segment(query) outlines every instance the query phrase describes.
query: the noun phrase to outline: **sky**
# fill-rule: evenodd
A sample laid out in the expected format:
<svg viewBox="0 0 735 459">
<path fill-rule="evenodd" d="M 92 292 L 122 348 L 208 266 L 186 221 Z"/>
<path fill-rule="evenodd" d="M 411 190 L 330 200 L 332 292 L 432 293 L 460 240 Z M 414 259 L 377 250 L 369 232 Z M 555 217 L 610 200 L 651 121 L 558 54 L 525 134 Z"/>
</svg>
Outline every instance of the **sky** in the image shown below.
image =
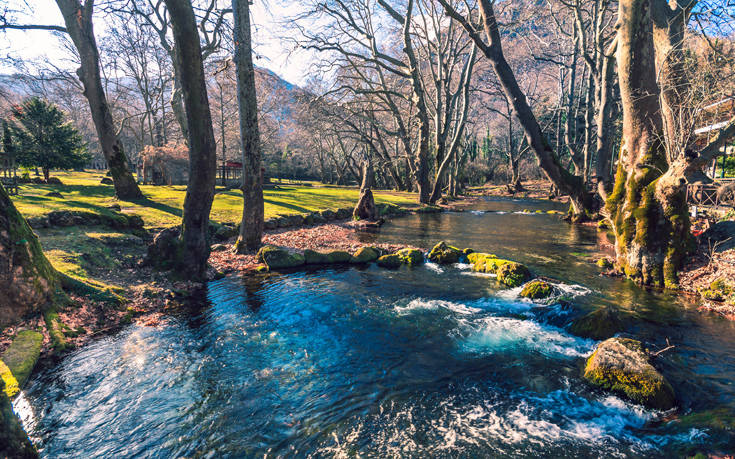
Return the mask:
<svg viewBox="0 0 735 459">
<path fill-rule="evenodd" d="M 282 24 L 282 18 L 295 14 L 300 2 L 296 0 L 269 0 L 266 7 L 262 0 L 255 0 L 252 9 L 252 16 L 256 58 L 255 65 L 269 69 L 291 83 L 303 85 L 307 79 L 313 55 L 302 50 L 295 50 L 283 37 L 291 33 Z M 49 31 L 25 31 L 9 30 L 4 35 L 0 34 L 0 54 L 23 58 L 32 61 L 41 61 L 45 58 L 49 58 L 56 65 L 63 67 L 70 67 L 69 57 L 59 44 L 59 40 Z M 18 18 L 18 22 L 49 25 L 63 25 L 63 19 L 54 0 L 7 0 L 10 9 L 22 10 L 30 13 Z M 95 31 L 97 35 L 104 31 L 104 14 L 97 12 L 95 19 Z M 14 68 L 0 64 L 0 73 L 12 73 Z"/>
</svg>

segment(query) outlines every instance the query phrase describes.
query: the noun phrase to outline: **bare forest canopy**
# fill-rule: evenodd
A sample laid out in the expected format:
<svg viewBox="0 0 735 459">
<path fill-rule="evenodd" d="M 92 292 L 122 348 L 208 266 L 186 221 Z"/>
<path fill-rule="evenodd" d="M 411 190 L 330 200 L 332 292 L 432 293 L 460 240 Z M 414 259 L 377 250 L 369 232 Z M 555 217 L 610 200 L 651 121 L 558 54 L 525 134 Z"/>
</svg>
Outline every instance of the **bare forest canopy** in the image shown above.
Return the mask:
<svg viewBox="0 0 735 459">
<path fill-rule="evenodd" d="M 276 45 L 285 50 L 302 49 L 312 52 L 302 87 L 291 84 L 265 68 L 255 68 L 263 165 L 268 175 L 345 184 L 361 182 L 362 161 L 369 156 L 378 187 L 418 191 L 428 200 L 488 182 L 507 183 L 512 189 L 522 189 L 522 180 L 551 177 L 559 192 L 567 194 L 581 183 L 605 196 L 612 186 L 622 130 L 622 109 L 615 56 L 619 4 L 613 0 L 468 2 L 452 0 L 313 0 L 297 2 L 273 1 L 263 7 L 290 14 L 278 20 L 281 37 Z M 183 143 L 186 133 L 169 16 L 164 3 L 147 0 L 109 0 L 96 2 L 95 25 L 103 83 L 119 136 L 131 165 L 139 165 L 144 147 Z M 687 145 L 696 143 L 694 132 L 713 117 L 701 108 L 732 96 L 735 87 L 732 7 L 725 2 L 697 2 L 690 11 L 686 31 L 686 73 L 695 84 L 685 102 L 692 115 L 684 129 Z M 216 0 L 194 0 L 194 9 L 198 23 L 219 165 L 241 158 L 236 77 L 233 61 L 232 4 Z M 31 95 L 42 96 L 62 108 L 83 135 L 95 159 L 91 165 L 106 166 L 74 63 L 28 61 L 9 52 L 5 63 L 19 70 L 0 77 L 0 116 L 7 116 L 10 106 Z M 22 28 L 45 28 L 55 35 L 73 62 L 79 55 L 58 24 L 35 23 L 27 5 L 10 3 L 0 20 L 6 39 L 24 40 Z M 481 4 L 492 5 L 503 56 L 518 92 L 514 95 L 487 52 L 494 45 L 485 32 Z M 258 47 L 259 22 L 273 23 L 253 14 L 256 58 L 260 49 L 273 49 L 273 39 Z M 520 98 L 527 103 L 527 112 L 516 104 Z"/>
</svg>

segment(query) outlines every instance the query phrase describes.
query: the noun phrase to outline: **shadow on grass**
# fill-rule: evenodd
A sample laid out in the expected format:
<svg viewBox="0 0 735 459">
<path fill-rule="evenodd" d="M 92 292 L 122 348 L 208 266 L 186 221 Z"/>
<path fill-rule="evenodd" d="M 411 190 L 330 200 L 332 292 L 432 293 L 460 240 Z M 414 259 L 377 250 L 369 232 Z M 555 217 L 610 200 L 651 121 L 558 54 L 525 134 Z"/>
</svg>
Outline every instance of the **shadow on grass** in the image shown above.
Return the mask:
<svg viewBox="0 0 735 459">
<path fill-rule="evenodd" d="M 145 198 L 122 202 L 131 202 L 135 204 L 140 206 L 154 209 L 179 217 L 183 216 L 183 209 L 178 208 L 159 202 L 152 200 L 148 197 L 143 197 Z"/>
<path fill-rule="evenodd" d="M 309 209 L 292 204 L 288 204 L 283 202 L 276 201 L 269 199 L 264 199 L 264 203 L 269 204 L 274 206 L 289 209 L 301 213 L 309 213 L 310 211 Z"/>
</svg>

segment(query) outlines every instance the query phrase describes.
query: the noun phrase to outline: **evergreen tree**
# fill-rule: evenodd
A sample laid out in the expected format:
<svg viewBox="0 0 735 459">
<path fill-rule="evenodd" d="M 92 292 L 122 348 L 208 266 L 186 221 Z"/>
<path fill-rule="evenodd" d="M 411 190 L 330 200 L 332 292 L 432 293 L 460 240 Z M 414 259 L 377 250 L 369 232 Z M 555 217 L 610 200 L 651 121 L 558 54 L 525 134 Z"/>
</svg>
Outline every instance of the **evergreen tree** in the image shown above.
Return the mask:
<svg viewBox="0 0 735 459">
<path fill-rule="evenodd" d="M 21 165 L 27 167 L 42 167 L 45 180 L 49 180 L 49 169 L 69 169 L 82 167 L 90 160 L 90 156 L 80 134 L 72 124 L 67 121 L 62 111 L 55 105 L 37 97 L 32 97 L 12 108 L 12 119 L 8 126 L 8 131 L 12 140 L 13 148 L 16 152 L 16 161 Z"/>
</svg>

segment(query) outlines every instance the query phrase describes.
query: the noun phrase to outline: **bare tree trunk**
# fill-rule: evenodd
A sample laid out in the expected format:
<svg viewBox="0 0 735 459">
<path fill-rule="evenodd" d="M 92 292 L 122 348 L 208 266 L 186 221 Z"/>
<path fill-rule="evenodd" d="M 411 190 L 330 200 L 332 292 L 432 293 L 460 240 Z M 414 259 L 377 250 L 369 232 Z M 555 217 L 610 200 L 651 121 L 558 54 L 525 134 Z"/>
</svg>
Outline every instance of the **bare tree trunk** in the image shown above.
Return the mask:
<svg viewBox="0 0 735 459">
<path fill-rule="evenodd" d="M 92 19 L 94 0 L 86 0 L 83 6 L 78 0 L 56 0 L 57 4 L 64 18 L 67 30 L 80 56 L 81 65 L 77 73 L 84 86 L 84 95 L 88 100 L 101 148 L 107 162 L 118 198 L 127 200 L 143 198 L 143 196 L 129 168 L 123 145 L 117 134 L 101 80 L 99 54 L 94 34 Z"/>
<path fill-rule="evenodd" d="M 176 50 L 176 61 L 181 77 L 181 84 L 189 131 L 189 179 L 184 205 L 181 240 L 183 246 L 177 251 L 174 267 L 182 277 L 194 280 L 203 280 L 206 274 L 207 262 L 210 253 L 209 236 L 209 216 L 213 200 L 216 175 L 216 146 L 207 94 L 199 36 L 191 3 L 187 0 L 165 0 L 170 16 Z"/>
<path fill-rule="evenodd" d="M 611 128 L 612 120 L 615 119 L 616 112 L 612 94 L 614 83 L 615 54 L 617 46 L 617 39 L 615 39 L 602 59 L 604 60 L 602 69 L 599 106 L 596 123 L 597 127 L 596 154 L 597 158 L 595 174 L 597 181 L 598 194 L 606 201 L 611 182 L 610 166 L 612 153 Z"/>
<path fill-rule="evenodd" d="M 188 124 L 183 102 L 183 98 L 179 73 L 179 71 L 175 69 L 173 73 L 172 82 L 172 88 L 170 104 L 176 120 L 180 128 L 184 141 L 188 143 Z"/>
<path fill-rule="evenodd" d="M 263 183 L 261 168 L 261 160 L 256 89 L 254 68 L 252 58 L 249 0 L 233 0 L 233 4 L 235 39 L 235 60 L 237 69 L 238 91 L 238 99 L 240 118 L 240 129 L 243 151 L 243 179 L 242 183 L 243 201 L 243 210 L 239 237 L 235 247 L 236 251 L 241 253 L 247 250 L 254 250 L 260 247 L 262 238 L 264 218 Z"/>
<path fill-rule="evenodd" d="M 362 182 L 360 192 L 359 200 L 353 212 L 354 219 L 361 220 L 375 221 L 378 217 L 373 195 L 371 189 L 374 184 L 374 172 L 370 155 L 366 155 L 366 158 L 363 163 L 362 172 Z"/>
</svg>

